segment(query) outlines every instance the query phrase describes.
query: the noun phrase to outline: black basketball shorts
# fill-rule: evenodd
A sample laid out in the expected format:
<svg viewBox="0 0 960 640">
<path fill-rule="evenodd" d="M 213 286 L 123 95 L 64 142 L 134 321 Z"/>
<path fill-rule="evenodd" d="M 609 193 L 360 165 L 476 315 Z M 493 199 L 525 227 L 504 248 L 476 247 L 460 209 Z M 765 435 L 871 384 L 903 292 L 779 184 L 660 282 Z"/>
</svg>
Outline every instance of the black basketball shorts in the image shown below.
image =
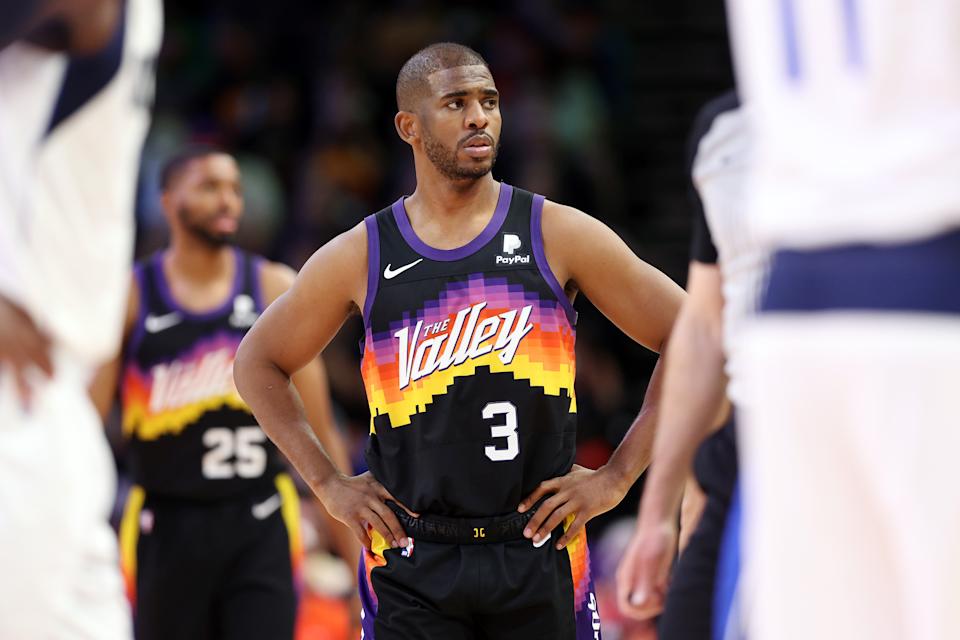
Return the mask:
<svg viewBox="0 0 960 640">
<path fill-rule="evenodd" d="M 297 604 L 296 577 L 302 557 L 297 496 L 291 479 L 283 473 L 276 478 L 276 486 L 253 494 L 209 503 L 152 497 L 136 486 L 131 492 L 121 527 L 121 557 L 128 594 L 134 610 L 134 624 L 136 640 L 293 640 Z"/>
<path fill-rule="evenodd" d="M 586 536 L 583 531 L 564 549 L 558 551 L 554 545 L 564 530 L 561 525 L 544 545 L 535 548 L 530 540 L 512 534 L 508 540 L 470 543 L 433 541 L 407 533 L 414 541 L 405 549 L 388 549 L 376 554 L 365 550 L 360 562 L 358 576 L 362 611 L 363 640 L 597 640 L 601 638 L 599 615 L 590 569 Z M 487 525 L 477 520 L 463 525 L 466 532 L 481 533 L 495 529 L 494 518 Z"/>
</svg>

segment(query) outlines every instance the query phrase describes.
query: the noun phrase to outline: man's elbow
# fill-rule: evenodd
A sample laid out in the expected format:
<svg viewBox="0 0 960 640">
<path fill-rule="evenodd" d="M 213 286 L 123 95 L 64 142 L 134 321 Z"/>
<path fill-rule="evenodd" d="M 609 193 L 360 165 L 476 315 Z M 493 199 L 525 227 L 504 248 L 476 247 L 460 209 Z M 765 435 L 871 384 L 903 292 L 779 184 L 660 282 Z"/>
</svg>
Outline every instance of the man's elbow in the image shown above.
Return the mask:
<svg viewBox="0 0 960 640">
<path fill-rule="evenodd" d="M 245 384 L 248 378 L 248 374 L 255 365 L 256 360 L 255 349 L 251 342 L 249 334 L 241 341 L 236 352 L 233 365 L 233 376 L 235 385 L 238 391 L 243 397 L 244 393 Z"/>
</svg>

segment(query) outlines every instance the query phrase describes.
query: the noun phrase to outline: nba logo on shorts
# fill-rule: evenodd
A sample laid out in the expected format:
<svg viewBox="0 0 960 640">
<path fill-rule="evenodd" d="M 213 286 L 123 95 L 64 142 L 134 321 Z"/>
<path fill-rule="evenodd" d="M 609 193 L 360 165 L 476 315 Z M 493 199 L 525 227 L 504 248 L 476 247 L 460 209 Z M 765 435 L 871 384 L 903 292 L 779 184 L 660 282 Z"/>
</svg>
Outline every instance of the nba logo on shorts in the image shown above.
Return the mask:
<svg viewBox="0 0 960 640">
<path fill-rule="evenodd" d="M 515 251 L 521 247 L 521 242 L 519 237 L 514 234 L 504 234 L 503 239 L 503 248 L 502 252 L 513 255 Z"/>
<path fill-rule="evenodd" d="M 150 534 L 154 527 L 154 515 L 152 511 L 148 509 L 143 509 L 140 514 L 139 522 L 140 526 L 140 532 L 144 534 Z"/>
</svg>

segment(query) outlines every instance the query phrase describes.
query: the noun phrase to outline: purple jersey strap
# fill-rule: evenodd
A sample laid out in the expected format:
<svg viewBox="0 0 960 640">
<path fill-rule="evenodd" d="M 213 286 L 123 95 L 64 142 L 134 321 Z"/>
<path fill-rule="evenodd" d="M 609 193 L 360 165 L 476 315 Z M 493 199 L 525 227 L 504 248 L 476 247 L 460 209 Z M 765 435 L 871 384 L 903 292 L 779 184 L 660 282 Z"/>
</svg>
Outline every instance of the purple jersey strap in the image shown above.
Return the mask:
<svg viewBox="0 0 960 640">
<path fill-rule="evenodd" d="M 375 215 L 371 215 L 364 218 L 367 234 L 368 253 L 367 286 L 363 312 L 363 318 L 365 323 L 369 321 L 371 309 L 378 289 L 380 265 L 380 248 L 378 223 Z"/>
<path fill-rule="evenodd" d="M 571 326 L 576 326 L 577 313 L 572 304 L 566 295 L 563 288 L 550 268 L 545 253 L 542 231 L 542 211 L 545 199 L 543 195 L 534 195 L 531 217 L 531 238 L 533 246 L 533 251 L 536 263 L 541 276 L 548 285 L 564 309 Z"/>
</svg>

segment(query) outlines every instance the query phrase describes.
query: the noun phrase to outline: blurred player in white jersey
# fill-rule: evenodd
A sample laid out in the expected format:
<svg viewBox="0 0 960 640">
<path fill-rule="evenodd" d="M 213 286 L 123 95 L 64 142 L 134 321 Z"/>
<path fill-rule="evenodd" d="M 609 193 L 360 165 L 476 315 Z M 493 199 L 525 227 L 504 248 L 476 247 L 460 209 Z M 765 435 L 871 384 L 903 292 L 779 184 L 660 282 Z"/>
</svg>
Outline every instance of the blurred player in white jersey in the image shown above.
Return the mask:
<svg viewBox="0 0 960 640">
<path fill-rule="evenodd" d="M 95 368 L 118 350 L 132 250 L 134 193 L 140 150 L 147 130 L 153 94 L 153 69 L 161 38 L 162 20 L 160 0 L 95 0 L 12 2 L 0 2 L 4 18 L 0 33 L 0 323 L 0 568 L 0 638 L 112 639 L 130 637 L 130 622 L 122 591 L 115 540 L 107 521 L 115 489 L 111 456 L 86 389 Z"/>
<path fill-rule="evenodd" d="M 748 212 L 757 234 L 776 251 L 759 317 L 747 331 L 744 352 L 745 407 L 741 414 L 747 575 L 752 591 L 751 637 L 778 640 L 852 638 L 929 640 L 960 637 L 960 493 L 954 471 L 960 436 L 955 384 L 960 366 L 960 4 L 954 0 L 728 0 L 740 91 L 756 119 L 757 156 Z"/>
</svg>

